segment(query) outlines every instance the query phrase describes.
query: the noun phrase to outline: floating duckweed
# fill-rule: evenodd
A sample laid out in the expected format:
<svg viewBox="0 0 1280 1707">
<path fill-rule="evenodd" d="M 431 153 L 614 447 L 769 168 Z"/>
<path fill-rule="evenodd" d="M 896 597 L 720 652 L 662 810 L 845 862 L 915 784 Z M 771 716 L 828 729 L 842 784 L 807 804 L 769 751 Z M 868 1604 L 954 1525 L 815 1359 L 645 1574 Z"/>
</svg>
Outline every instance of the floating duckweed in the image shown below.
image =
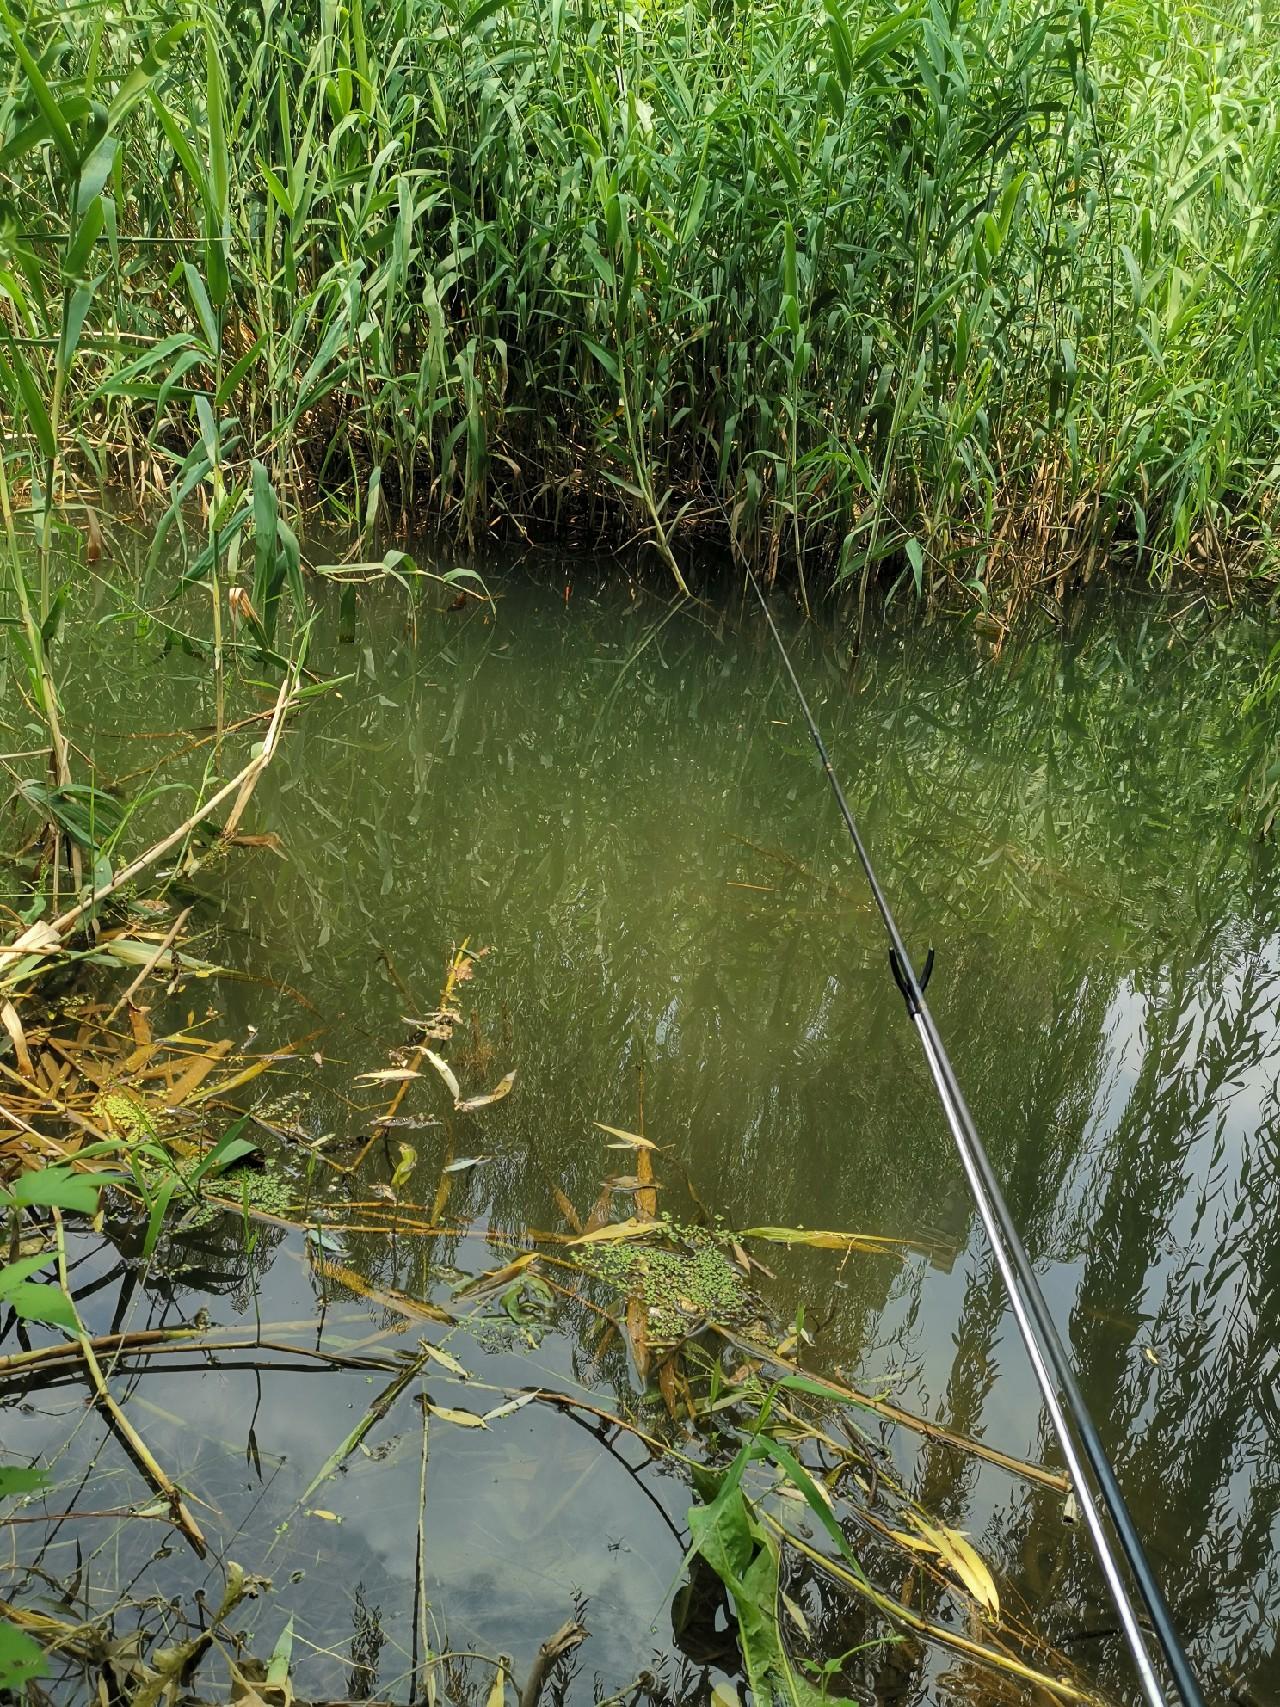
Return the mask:
<svg viewBox="0 0 1280 1707">
<path fill-rule="evenodd" d="M 705 1319 L 732 1323 L 752 1314 L 752 1298 L 743 1278 L 713 1236 L 702 1230 L 668 1223 L 654 1232 L 679 1243 L 680 1249 L 667 1244 L 630 1242 L 583 1247 L 574 1254 L 578 1263 L 593 1276 L 622 1295 L 639 1297 L 648 1312 L 648 1332 L 654 1340 L 680 1339 Z"/>
</svg>

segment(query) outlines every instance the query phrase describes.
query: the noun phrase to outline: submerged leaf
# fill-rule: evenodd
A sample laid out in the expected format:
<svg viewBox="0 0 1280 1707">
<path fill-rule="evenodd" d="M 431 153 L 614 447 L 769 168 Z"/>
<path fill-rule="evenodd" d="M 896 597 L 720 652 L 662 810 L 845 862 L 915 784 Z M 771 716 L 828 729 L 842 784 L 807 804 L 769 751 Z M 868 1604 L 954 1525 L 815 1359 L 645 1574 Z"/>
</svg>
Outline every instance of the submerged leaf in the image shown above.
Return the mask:
<svg viewBox="0 0 1280 1707">
<path fill-rule="evenodd" d="M 530 1392 L 519 1396 L 495 1408 L 484 1414 L 483 1421 L 487 1424 L 516 1412 L 533 1402 L 538 1394 Z"/>
<path fill-rule="evenodd" d="M 470 1277 L 457 1287 L 456 1295 L 460 1297 L 468 1293 L 488 1292 L 519 1276 L 527 1268 L 538 1259 L 538 1253 L 530 1250 L 499 1268 Z"/>
<path fill-rule="evenodd" d="M 781 1602 L 791 1619 L 802 1636 L 807 1640 L 812 1640 L 812 1631 L 808 1620 L 803 1610 L 792 1597 L 783 1592 L 780 1595 Z"/>
<path fill-rule="evenodd" d="M 574 1246 L 620 1242 L 644 1237 L 654 1232 L 654 1224 L 632 1218 L 621 1222 L 608 1224 L 570 1240 L 569 1244 Z"/>
<path fill-rule="evenodd" d="M 906 1245 L 907 1241 L 873 1235 L 850 1234 L 842 1232 L 784 1227 L 756 1227 L 742 1230 L 739 1238 L 754 1238 L 787 1245 L 800 1244 L 820 1248 L 866 1252 L 871 1254 L 888 1253 Z"/>
</svg>

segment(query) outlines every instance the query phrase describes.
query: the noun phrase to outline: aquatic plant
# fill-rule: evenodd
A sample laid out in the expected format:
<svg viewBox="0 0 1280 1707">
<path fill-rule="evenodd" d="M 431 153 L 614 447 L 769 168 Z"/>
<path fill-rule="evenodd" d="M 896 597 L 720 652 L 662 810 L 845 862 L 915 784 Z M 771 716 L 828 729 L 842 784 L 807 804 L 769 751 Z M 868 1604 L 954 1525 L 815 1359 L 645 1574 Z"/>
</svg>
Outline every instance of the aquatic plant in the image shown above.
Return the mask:
<svg viewBox="0 0 1280 1707">
<path fill-rule="evenodd" d="M 1099 9 L 1092 0 L 774 3 L 726 12 L 706 1 L 594 8 L 422 0 L 121 19 L 100 0 L 70 9 L 5 3 L 0 23 L 14 49 L 0 99 L 0 168 L 8 201 L 0 244 L 1 390 L 20 430 L 6 448 L 11 486 L 30 491 L 41 549 L 76 517 L 82 477 L 162 490 L 178 527 L 186 500 L 200 496 L 208 539 L 191 574 L 208 582 L 220 646 L 219 583 L 237 581 L 242 540 L 255 534 L 252 604 L 264 623 L 298 560 L 267 495 L 324 493 L 371 536 L 389 511 L 475 538 L 490 526 L 640 536 L 682 582 L 674 543 L 710 536 L 761 566 L 1002 598 L 1007 586 L 1093 573 L 1109 553 L 1142 568 L 1213 567 L 1237 580 L 1272 568 L 1277 442 L 1274 204 L 1280 180 L 1274 20 L 1244 0 L 1211 14 L 1174 0 Z"/>
</svg>

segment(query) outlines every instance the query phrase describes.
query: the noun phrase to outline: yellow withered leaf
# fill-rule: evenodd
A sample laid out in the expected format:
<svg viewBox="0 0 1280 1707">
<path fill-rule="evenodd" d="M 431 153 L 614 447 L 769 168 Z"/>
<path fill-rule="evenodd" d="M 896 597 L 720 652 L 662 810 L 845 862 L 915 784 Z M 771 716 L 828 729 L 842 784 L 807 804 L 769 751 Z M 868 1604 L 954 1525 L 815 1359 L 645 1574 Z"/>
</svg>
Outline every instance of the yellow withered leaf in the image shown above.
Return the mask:
<svg viewBox="0 0 1280 1707">
<path fill-rule="evenodd" d="M 934 1554 L 961 1583 L 983 1610 L 995 1619 L 1001 1611 L 999 1595 L 989 1569 L 965 1535 L 944 1525 L 934 1525 L 912 1512 L 910 1518 L 918 1534 L 895 1532 L 895 1538 L 907 1547 Z"/>
<path fill-rule="evenodd" d="M 442 1348 L 422 1339 L 419 1343 L 422 1349 L 429 1358 L 438 1363 L 461 1379 L 466 1380 L 469 1372 L 449 1353 Z"/>
<path fill-rule="evenodd" d="M 461 1427 L 474 1428 L 486 1428 L 487 1424 L 482 1416 L 467 1411 L 452 1409 L 429 1403 L 427 1408 L 431 1415 Z"/>
<path fill-rule="evenodd" d="M 410 1081 L 421 1076 L 417 1071 L 407 1068 L 389 1068 L 362 1073 L 356 1076 L 355 1084 L 377 1084 Z"/>
<path fill-rule="evenodd" d="M 622 1141 L 622 1147 L 650 1151 L 659 1148 L 652 1141 L 641 1135 L 629 1132 L 597 1121 L 593 1123 L 600 1130 Z M 618 1146 L 607 1146 L 612 1149 Z"/>
</svg>

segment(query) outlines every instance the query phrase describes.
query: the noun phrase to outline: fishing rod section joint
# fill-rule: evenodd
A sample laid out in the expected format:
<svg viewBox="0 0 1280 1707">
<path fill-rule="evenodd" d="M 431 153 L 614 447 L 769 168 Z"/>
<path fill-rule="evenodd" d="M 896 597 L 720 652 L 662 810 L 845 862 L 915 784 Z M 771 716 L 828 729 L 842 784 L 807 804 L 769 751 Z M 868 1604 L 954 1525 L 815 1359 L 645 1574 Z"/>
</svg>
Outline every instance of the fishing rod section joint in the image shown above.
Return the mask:
<svg viewBox="0 0 1280 1707">
<path fill-rule="evenodd" d="M 896 947 L 890 947 L 889 960 L 894 979 L 907 1007 L 909 1015 L 914 1019 L 920 1014 L 919 996 L 923 995 L 929 983 L 935 965 L 935 951 L 932 944 L 928 949 L 922 973 L 913 988 L 907 976 L 906 969 Z"/>
</svg>

